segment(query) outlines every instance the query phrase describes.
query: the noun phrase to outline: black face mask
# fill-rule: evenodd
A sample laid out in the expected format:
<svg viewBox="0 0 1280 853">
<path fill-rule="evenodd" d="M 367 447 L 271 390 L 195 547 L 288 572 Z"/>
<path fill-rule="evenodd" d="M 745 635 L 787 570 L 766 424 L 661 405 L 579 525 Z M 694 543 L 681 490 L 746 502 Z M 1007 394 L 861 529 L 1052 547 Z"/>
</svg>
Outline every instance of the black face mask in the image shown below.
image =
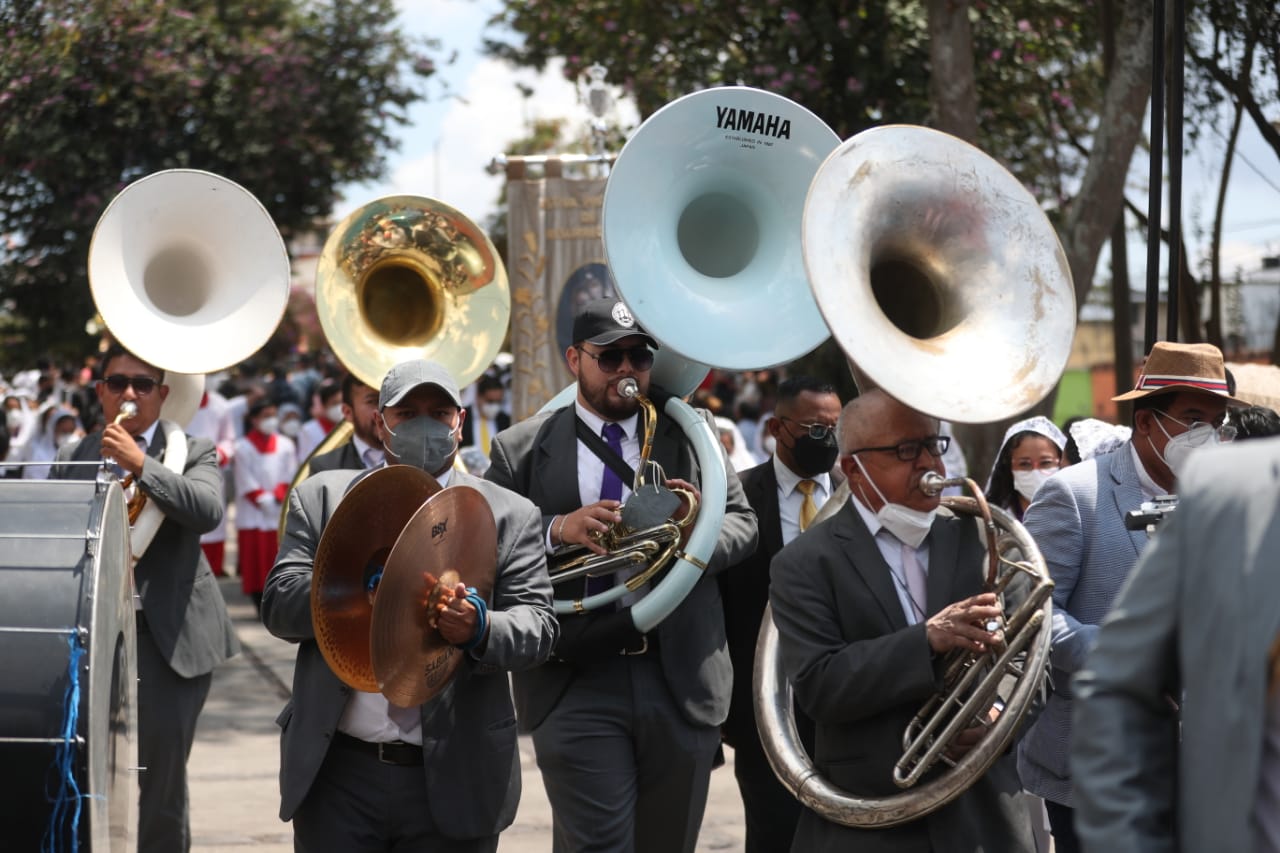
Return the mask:
<svg viewBox="0 0 1280 853">
<path fill-rule="evenodd" d="M 806 434 L 794 439 L 792 451 L 797 468 L 796 473 L 806 478 L 814 477 L 831 470 L 838 456 L 838 448 L 832 434 L 825 440 L 816 440 Z"/>
</svg>

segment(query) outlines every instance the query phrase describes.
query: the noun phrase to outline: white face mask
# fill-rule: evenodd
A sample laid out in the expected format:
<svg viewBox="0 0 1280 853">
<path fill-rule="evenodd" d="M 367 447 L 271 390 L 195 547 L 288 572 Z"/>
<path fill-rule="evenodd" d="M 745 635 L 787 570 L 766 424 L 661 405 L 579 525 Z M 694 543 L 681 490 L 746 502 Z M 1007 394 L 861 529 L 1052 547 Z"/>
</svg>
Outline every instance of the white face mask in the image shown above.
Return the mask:
<svg viewBox="0 0 1280 853">
<path fill-rule="evenodd" d="M 776 439 L 770 435 L 764 437 L 761 442 L 763 452 L 768 456 L 772 456 L 776 449 Z"/>
<path fill-rule="evenodd" d="M 501 411 L 501 404 L 494 402 L 484 402 L 479 407 L 480 416 L 486 420 L 495 420 Z"/>
<path fill-rule="evenodd" d="M 257 430 L 264 435 L 270 436 L 276 434 L 279 429 L 279 419 L 276 417 L 267 417 L 261 419 L 258 423 Z"/>
<path fill-rule="evenodd" d="M 6 412 L 6 424 L 11 433 L 16 431 L 23 425 L 23 416 L 20 410 L 16 409 L 11 409 Z"/>
<path fill-rule="evenodd" d="M 344 419 L 344 416 L 341 404 L 336 404 L 326 409 L 325 414 L 326 419 L 336 424 L 340 422 Z"/>
<path fill-rule="evenodd" d="M 884 495 L 869 475 L 856 454 L 853 458 L 863 475 L 883 504 L 876 514 L 881 524 L 898 539 L 914 548 L 918 548 L 928 534 L 936 517 L 936 510 L 925 512 L 902 505 L 888 502 Z"/>
<path fill-rule="evenodd" d="M 1058 467 L 1041 469 L 1012 471 L 1014 488 L 1025 500 L 1031 501 L 1039 488 L 1048 478 L 1059 471 Z"/>
<path fill-rule="evenodd" d="M 73 431 L 69 433 L 57 434 L 54 440 L 55 447 L 59 448 L 74 444 L 80 439 Z"/>
<path fill-rule="evenodd" d="M 1220 444 L 1217 429 L 1210 424 L 1201 422 L 1176 437 L 1170 437 L 1160 420 L 1160 414 L 1152 413 L 1155 421 L 1168 440 L 1163 453 L 1156 451 L 1157 455 L 1163 460 L 1176 480 L 1180 478 L 1185 470 L 1187 461 L 1193 452 Z M 1147 440 L 1155 451 L 1154 444 L 1148 435 Z M 1185 425 L 1170 416 L 1166 415 L 1179 424 Z"/>
<path fill-rule="evenodd" d="M 287 436 L 294 437 L 300 432 L 300 421 L 295 418 L 291 418 L 282 422 L 279 427 L 280 431 Z"/>
</svg>

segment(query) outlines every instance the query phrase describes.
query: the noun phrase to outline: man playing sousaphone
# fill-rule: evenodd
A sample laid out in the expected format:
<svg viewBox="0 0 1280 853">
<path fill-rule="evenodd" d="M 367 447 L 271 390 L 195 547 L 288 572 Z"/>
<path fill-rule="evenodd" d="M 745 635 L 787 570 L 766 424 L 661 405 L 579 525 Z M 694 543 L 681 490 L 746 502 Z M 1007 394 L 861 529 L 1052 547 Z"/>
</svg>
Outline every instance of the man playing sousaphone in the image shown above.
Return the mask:
<svg viewBox="0 0 1280 853">
<path fill-rule="evenodd" d="M 59 461 L 111 461 L 146 500 L 132 532 L 137 633 L 138 714 L 138 758 L 142 768 L 137 849 L 143 853 L 173 853 L 190 849 L 186 761 L 193 744 L 197 719 L 210 690 L 213 667 L 238 652 L 238 644 L 216 581 L 200 547 L 200 535 L 217 527 L 223 515 L 222 480 L 213 443 L 187 434 L 159 415 L 170 388 L 164 384 L 164 372 L 115 344 L 103 355 L 96 391 L 107 424 L 103 432 L 91 434 L 68 451 L 59 452 Z M 54 466 L 50 478 L 83 479 L 93 476 L 91 467 Z M 131 417 L 126 403 L 137 409 Z"/>
<path fill-rule="evenodd" d="M 722 722 L 728 711 L 732 678 L 716 572 L 747 557 L 756 545 L 756 521 L 735 474 L 729 467 L 727 503 L 713 555 L 693 590 L 655 630 L 640 636 L 626 610 L 568 615 L 560 619 L 561 637 L 553 660 L 512 679 L 521 729 L 532 732 L 539 765 L 554 814 L 554 851 L 692 851 L 697 839 Z M 644 427 L 636 398 L 620 394 L 620 385 L 630 379 L 647 396 L 656 343 L 636 322 L 623 302 L 609 298 L 586 303 L 576 316 L 566 360 L 579 385 L 575 404 L 518 424 L 494 438 L 487 478 L 532 499 L 542 511 L 540 533 L 548 552 L 562 545 L 577 545 L 599 553 L 598 535 L 618 520 L 634 479 L 625 471 L 641 462 Z M 667 486 L 691 489 L 700 476 L 692 446 L 680 428 L 666 413 L 658 415 L 650 459 L 660 464 Z M 591 584 L 611 585 L 614 576 L 565 582 L 574 598 L 600 593 Z M 675 501 L 682 518 L 688 505 Z M 651 471 L 647 482 L 662 481 Z"/>
<path fill-rule="evenodd" d="M 515 721 L 506 672 L 538 665 L 549 655 L 557 635 L 537 509 L 529 501 L 453 468 L 463 414 L 456 382 L 441 364 L 418 359 L 393 366 L 380 385 L 379 421 L 388 463 L 415 466 L 434 476 L 441 486 L 464 485 L 481 492 L 496 522 L 496 569 L 491 596 L 486 600 L 428 577 L 421 595 L 442 638 L 460 651 L 463 659 L 449 685 L 424 703 L 405 708 L 391 703 L 383 694 L 352 689 L 331 668 L 317 643 L 312 611 L 312 588 L 318 544 L 344 497 L 368 475 L 369 483 L 387 469 L 326 471 L 312 476 L 292 491 L 280 553 L 265 585 L 262 621 L 275 636 L 299 643 L 292 698 L 282 713 L 281 819 L 293 822 L 297 851 L 407 850 L 494 851 L 500 831 L 513 821 L 520 791 Z"/>
<path fill-rule="evenodd" d="M 920 487 L 924 475 L 941 474 L 949 437 L 939 435 L 939 421 L 907 407 L 877 388 L 846 404 L 838 426 L 839 461 L 853 494 L 839 512 L 784 547 L 771 562 L 770 598 L 782 664 L 800 707 L 816 721 L 815 766 L 835 787 L 857 798 L 883 798 L 895 794 L 894 765 L 902 753 L 903 733 L 922 704 L 942 688 L 948 654 L 954 650 L 980 652 L 1003 641 L 989 621 L 1002 615 L 995 593 L 983 592 L 984 547 L 971 521 L 937 514 L 940 499 Z M 1025 853 L 1034 850 L 1028 813 L 1016 798 L 1020 788 L 1011 754 L 1003 756 L 953 800 L 925 816 L 888 828 L 842 826 L 807 809 L 801 814 L 791 851 L 934 851 L 938 853 Z M 959 733 L 949 751 L 954 759 L 976 746 L 989 730 L 975 724 Z"/>
</svg>

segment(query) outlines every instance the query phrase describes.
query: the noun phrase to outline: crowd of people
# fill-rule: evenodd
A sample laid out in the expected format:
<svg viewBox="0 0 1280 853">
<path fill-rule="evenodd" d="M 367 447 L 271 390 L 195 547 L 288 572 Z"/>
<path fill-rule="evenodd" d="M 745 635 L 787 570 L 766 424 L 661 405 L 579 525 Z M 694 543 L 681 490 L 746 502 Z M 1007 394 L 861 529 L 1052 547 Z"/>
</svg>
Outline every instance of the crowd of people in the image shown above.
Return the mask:
<svg viewBox="0 0 1280 853">
<path fill-rule="evenodd" d="M 638 631 L 626 607 L 653 591 L 639 583 L 609 608 L 556 614 L 547 561 L 564 545 L 601 553 L 600 536 L 621 519 L 642 457 L 658 464 L 678 521 L 691 512 L 703 475 L 689 439 L 660 408 L 649 449 L 636 401 L 618 388 L 628 378 L 646 395 L 657 342 L 612 298 L 581 307 L 565 357 L 578 386 L 573 404 L 512 424 L 503 374 L 492 371 L 465 389 L 439 364 L 415 359 L 391 367 L 376 388 L 341 372 L 331 357 L 299 356 L 288 367 L 212 377 L 186 432 L 164 419 L 165 373 L 117 346 L 76 372 L 43 364 L 6 382 L 0 442 L 8 477 L 85 477 L 55 461 L 112 458 L 164 520 L 135 567 L 140 677 L 141 850 L 188 850 L 185 762 L 214 667 L 238 647 L 213 577 L 232 570 L 224 543 L 230 514 L 237 536 L 235 570 L 271 633 L 299 644 L 292 699 L 282 713 L 281 819 L 292 822 L 298 850 L 494 850 L 519 801 L 517 732 L 530 734 L 553 813 L 554 850 L 693 851 L 713 770 L 731 748 L 751 852 L 840 850 L 1045 851 L 1143 849 L 1147 840 L 1183 835 L 1183 849 L 1214 849 L 1215 832 L 1233 839 L 1229 849 L 1280 850 L 1277 620 L 1267 595 L 1274 587 L 1276 456 L 1236 455 L 1224 463 L 1263 495 L 1250 495 L 1195 459 L 1206 447 L 1277 434 L 1280 416 L 1240 401 L 1216 347 L 1157 342 L 1132 390 L 1114 398 L 1133 407 L 1128 425 L 1029 417 L 1009 426 L 985 483 L 988 500 L 1025 524 L 1054 580 L 1050 679 L 1014 745 L 948 804 L 894 827 L 846 826 L 801 805 L 774 774 L 754 715 L 751 679 L 762 618 L 771 604 L 783 670 L 794 688 L 796 730 L 819 773 L 853 796 L 889 797 L 903 731 L 922 703 L 939 690 L 949 653 L 1001 647 L 1001 603 L 984 584 L 984 545 L 976 526 L 944 511 L 922 479 L 964 466 L 945 424 L 874 389 L 846 402 L 826 379 L 766 372 L 711 375 L 693 397 L 722 441 L 728 493 L 713 549 L 692 589 L 654 629 Z M 364 476 L 397 462 L 480 492 L 496 519 L 497 570 L 488 593 L 423 576 L 433 625 L 463 658 L 450 689 L 410 708 L 348 686 L 320 655 L 309 606 L 317 544 L 342 496 Z M 1193 481 L 1202 485 L 1158 532 L 1128 523 L 1127 516 Z M 1227 825 L 1188 799 L 1188 790 L 1213 790 L 1203 774 L 1234 791 Z M 1181 574 L 1214 564 L 1238 587 L 1200 599 Z M 1235 730 L 1202 720 L 1227 692 L 1248 703 Z M 557 594 L 580 600 L 629 579 L 625 575 L 577 578 Z M 1228 553 L 1206 554 L 1197 533 L 1215 526 L 1238 532 Z M 1221 650 L 1238 666 L 1214 676 L 1184 663 Z M 955 760 L 982 741 L 989 727 L 976 723 L 949 746 Z M 1183 626 L 1205 607 L 1213 623 L 1200 634 Z M 349 438 L 322 446 L 340 422 L 351 425 Z M 1244 769 L 1229 767 L 1229 755 L 1248 755 Z"/>
</svg>

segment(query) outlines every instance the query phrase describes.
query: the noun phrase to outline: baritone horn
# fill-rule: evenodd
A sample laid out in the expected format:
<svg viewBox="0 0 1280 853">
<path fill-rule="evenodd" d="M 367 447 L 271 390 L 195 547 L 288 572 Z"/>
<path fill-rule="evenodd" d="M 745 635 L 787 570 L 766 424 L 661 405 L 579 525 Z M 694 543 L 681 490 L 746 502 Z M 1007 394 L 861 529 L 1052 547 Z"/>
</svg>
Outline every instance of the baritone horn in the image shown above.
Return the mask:
<svg viewBox="0 0 1280 853">
<path fill-rule="evenodd" d="M 1055 385 L 1066 363 L 1074 333 L 1075 303 L 1068 263 L 1054 230 L 1030 193 L 998 163 L 977 149 L 950 136 L 920 127 L 890 126 L 866 131 L 846 141 L 826 160 L 809 189 L 803 224 L 804 260 L 813 293 L 862 390 L 876 386 L 916 410 L 950 421 L 982 423 L 1017 415 L 1039 402 Z M 996 592 L 1004 612 L 999 624 L 1005 643 L 982 654 L 968 652 L 947 658 L 943 691 L 928 701 L 903 732 L 903 752 L 892 775 L 901 792 L 881 798 L 841 791 L 821 776 L 799 741 L 792 712 L 792 694 L 778 649 L 778 635 L 769 610 L 761 624 L 753 682 L 755 707 L 765 753 L 780 780 L 803 804 L 828 820 L 850 826 L 888 827 L 918 819 L 960 796 L 1006 750 L 1047 677 L 1052 582 L 1036 545 L 1017 519 L 986 503 L 975 483 L 967 481 L 974 497 L 942 499 L 948 511 L 980 519 L 987 541 L 986 591 Z M 955 736 L 985 716 L 998 694 L 1006 705 L 981 742 L 955 763 L 944 757 Z M 820 518 L 835 513 L 848 497 L 847 483 L 828 501 Z M 934 495 L 953 483 L 936 476 L 921 486 Z"/>
</svg>

